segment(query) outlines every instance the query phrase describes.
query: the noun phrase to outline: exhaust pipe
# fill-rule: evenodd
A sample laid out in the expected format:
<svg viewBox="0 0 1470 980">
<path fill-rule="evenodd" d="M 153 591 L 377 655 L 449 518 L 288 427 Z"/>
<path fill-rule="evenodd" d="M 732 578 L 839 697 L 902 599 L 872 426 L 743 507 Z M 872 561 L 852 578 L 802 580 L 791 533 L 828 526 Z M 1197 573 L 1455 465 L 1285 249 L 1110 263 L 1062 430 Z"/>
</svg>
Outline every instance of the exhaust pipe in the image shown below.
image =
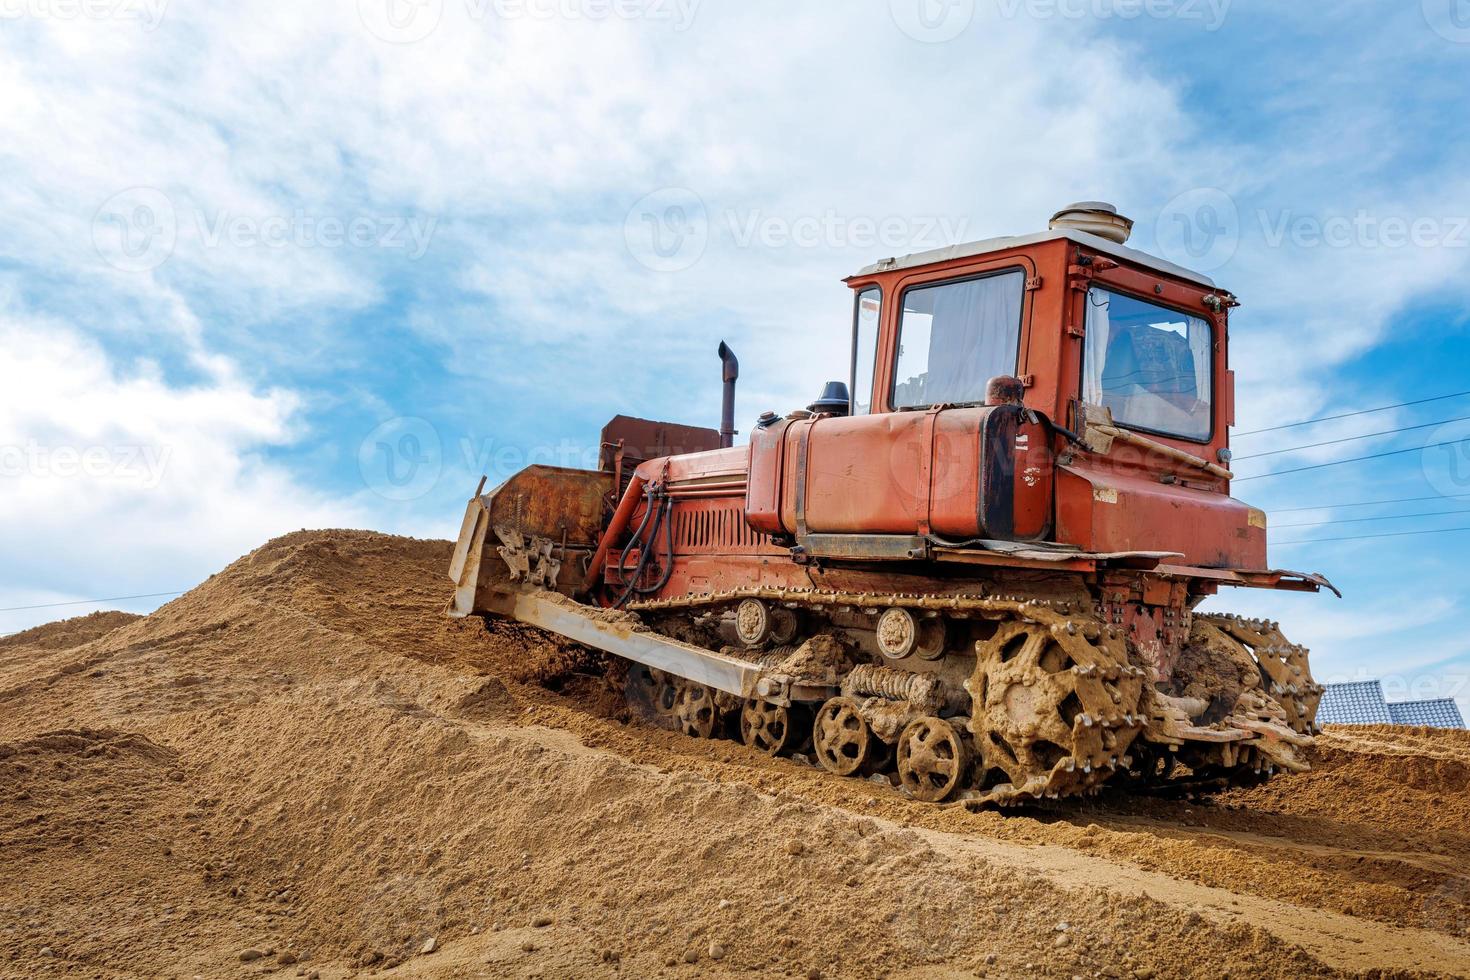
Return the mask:
<svg viewBox="0 0 1470 980">
<path fill-rule="evenodd" d="M 719 345 L 718 353 L 722 363 L 723 395 L 720 432 L 720 448 L 728 448 L 732 446 L 736 432 L 734 425 L 734 405 L 736 384 L 739 374 L 739 363 L 734 353 L 723 340 Z"/>
</svg>

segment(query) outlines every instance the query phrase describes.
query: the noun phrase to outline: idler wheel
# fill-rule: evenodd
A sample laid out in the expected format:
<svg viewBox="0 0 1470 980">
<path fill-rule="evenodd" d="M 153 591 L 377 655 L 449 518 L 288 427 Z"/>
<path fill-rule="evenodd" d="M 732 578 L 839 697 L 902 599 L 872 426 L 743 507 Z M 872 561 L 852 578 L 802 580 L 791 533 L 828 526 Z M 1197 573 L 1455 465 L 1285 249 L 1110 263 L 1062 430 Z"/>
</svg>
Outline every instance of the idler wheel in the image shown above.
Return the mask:
<svg viewBox="0 0 1470 980">
<path fill-rule="evenodd" d="M 948 721 L 932 716 L 925 716 L 915 720 L 904 728 L 897 743 L 897 770 L 901 784 L 912 798 L 926 802 L 940 802 L 948 798 L 963 782 L 969 763 L 969 751 L 962 736 Z"/>
<path fill-rule="evenodd" d="M 830 772 L 840 776 L 857 775 L 877 757 L 877 739 L 859 712 L 857 703 L 853 699 L 838 696 L 826 701 L 817 714 L 813 729 L 814 750 L 819 763 Z"/>
<path fill-rule="evenodd" d="M 876 628 L 877 643 L 882 654 L 890 660 L 900 660 L 912 655 L 928 660 L 938 659 L 944 653 L 946 632 L 943 619 L 938 617 L 919 617 L 911 610 L 901 607 L 890 607 L 880 616 Z"/>
<path fill-rule="evenodd" d="M 740 715 L 740 737 L 746 745 L 772 756 L 795 750 L 802 737 L 799 733 L 798 709 L 758 699 L 750 699 L 744 702 Z"/>
<path fill-rule="evenodd" d="M 687 735 L 698 738 L 712 738 L 718 726 L 719 714 L 712 689 L 702 685 L 681 679 L 675 686 L 673 716 L 676 727 Z"/>
</svg>

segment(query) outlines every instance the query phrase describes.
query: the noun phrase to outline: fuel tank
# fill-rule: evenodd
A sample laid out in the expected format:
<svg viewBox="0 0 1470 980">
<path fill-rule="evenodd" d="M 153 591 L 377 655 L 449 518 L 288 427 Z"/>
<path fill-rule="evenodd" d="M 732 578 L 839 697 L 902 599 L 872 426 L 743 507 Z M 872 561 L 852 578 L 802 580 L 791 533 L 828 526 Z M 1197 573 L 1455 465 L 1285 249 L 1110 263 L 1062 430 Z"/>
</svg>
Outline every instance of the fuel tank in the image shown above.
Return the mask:
<svg viewBox="0 0 1470 980">
<path fill-rule="evenodd" d="M 948 539 L 1040 540 L 1050 535 L 1054 487 L 1054 462 L 1044 424 L 1033 414 L 1016 404 L 989 407 L 945 408 L 846 417 L 786 418 L 753 431 L 745 517 L 750 525 L 763 533 L 802 536 L 810 533 L 849 534 L 934 535 Z"/>
</svg>

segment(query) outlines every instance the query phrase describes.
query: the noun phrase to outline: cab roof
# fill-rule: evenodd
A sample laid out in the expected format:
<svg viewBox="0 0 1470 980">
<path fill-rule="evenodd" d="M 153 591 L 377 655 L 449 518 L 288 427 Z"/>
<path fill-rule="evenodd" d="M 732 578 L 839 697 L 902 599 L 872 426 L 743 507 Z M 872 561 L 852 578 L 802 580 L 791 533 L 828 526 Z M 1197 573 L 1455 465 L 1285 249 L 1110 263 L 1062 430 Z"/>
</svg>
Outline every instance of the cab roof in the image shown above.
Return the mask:
<svg viewBox="0 0 1470 980">
<path fill-rule="evenodd" d="M 922 266 L 1057 240 L 1068 240 L 1097 252 L 1211 289 L 1217 288 L 1215 282 L 1207 276 L 1143 252 L 1077 229 L 1058 229 L 1022 236 L 1004 236 L 944 247 L 881 260 L 860 270 L 852 278 L 863 277 L 879 273 Z"/>
</svg>

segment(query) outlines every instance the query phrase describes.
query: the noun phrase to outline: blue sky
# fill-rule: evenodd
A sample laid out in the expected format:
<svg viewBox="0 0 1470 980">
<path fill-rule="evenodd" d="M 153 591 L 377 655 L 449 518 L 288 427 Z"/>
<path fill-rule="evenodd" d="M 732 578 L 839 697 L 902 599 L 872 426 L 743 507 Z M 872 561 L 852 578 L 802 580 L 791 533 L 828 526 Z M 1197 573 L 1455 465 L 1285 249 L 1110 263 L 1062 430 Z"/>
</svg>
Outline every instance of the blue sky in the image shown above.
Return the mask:
<svg viewBox="0 0 1470 980">
<path fill-rule="evenodd" d="M 719 409 L 717 342 L 728 339 L 742 357 L 739 420 L 805 403 L 843 370 L 849 299 L 839 279 L 878 257 L 992 235 L 1032 231 L 1070 200 L 1106 198 L 1137 220 L 1134 245 L 1205 270 L 1244 300 L 1232 327 L 1241 430 L 1470 389 L 1470 173 L 1463 99 L 1470 80 L 1470 4 L 1463 0 L 1290 4 L 1220 0 L 848 0 L 842 3 L 693 0 L 347 0 L 313 3 L 14 0 L 0 17 L 0 608 L 184 589 L 273 534 L 302 527 L 351 526 L 446 537 L 481 471 L 499 477 L 529 461 L 578 463 L 595 455 L 598 428 L 617 411 L 713 425 Z M 1466 532 L 1275 547 L 1274 564 L 1328 573 L 1347 598 L 1235 593 L 1216 604 L 1280 618 L 1329 680 L 1387 676 L 1392 697 L 1455 695 L 1470 709 Z M 1460 422 L 1238 464 L 1241 475 L 1450 440 L 1456 446 L 1238 484 L 1237 495 L 1273 511 L 1273 525 L 1470 508 L 1470 425 Z M 1239 439 L 1238 455 L 1470 416 L 1465 397 Z M 1273 530 L 1275 541 L 1470 525 L 1469 514 Z M 0 612 L 0 633 L 90 606 Z M 1437 498 L 1371 509 L 1325 506 L 1402 497 Z"/>
</svg>

